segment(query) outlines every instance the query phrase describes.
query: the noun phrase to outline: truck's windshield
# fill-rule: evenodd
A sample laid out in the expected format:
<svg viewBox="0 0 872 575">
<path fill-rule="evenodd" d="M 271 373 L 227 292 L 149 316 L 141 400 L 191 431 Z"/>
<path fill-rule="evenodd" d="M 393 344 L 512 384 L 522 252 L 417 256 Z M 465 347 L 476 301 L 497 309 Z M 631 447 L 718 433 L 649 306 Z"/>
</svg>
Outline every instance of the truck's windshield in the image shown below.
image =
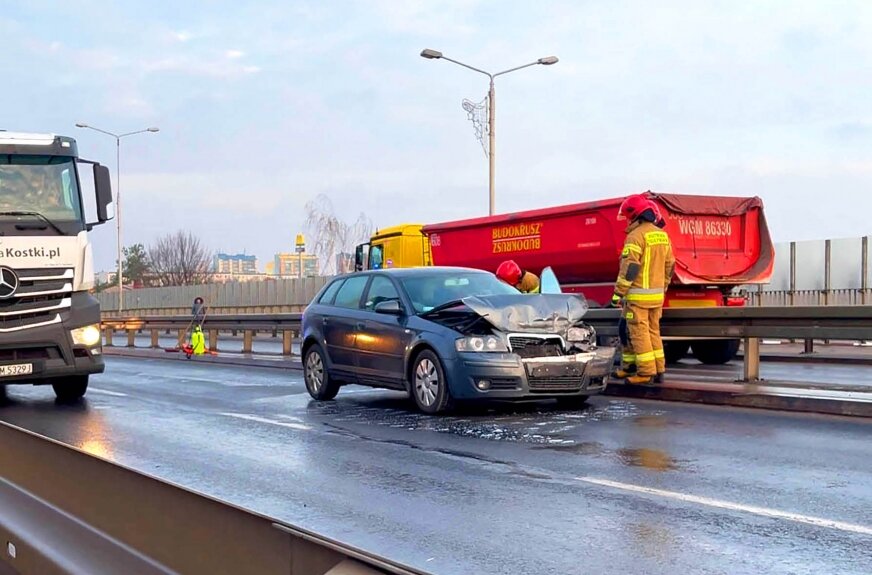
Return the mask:
<svg viewBox="0 0 872 575">
<path fill-rule="evenodd" d="M 384 267 L 383 254 L 383 245 L 374 245 L 370 247 L 369 260 L 369 269 L 381 269 Z"/>
<path fill-rule="evenodd" d="M 20 155 L 0 155 L 0 212 L 21 211 L 37 212 L 53 221 L 82 221 L 82 211 L 76 177 L 75 166 L 72 158 L 60 156 Z"/>
</svg>

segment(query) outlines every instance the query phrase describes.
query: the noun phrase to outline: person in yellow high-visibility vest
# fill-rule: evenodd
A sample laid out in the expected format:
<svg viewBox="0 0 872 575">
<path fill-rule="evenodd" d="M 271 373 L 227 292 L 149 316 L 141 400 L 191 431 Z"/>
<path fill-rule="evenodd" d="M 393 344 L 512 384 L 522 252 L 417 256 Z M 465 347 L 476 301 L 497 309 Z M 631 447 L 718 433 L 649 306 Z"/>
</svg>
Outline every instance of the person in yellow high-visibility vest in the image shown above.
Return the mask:
<svg viewBox="0 0 872 575">
<path fill-rule="evenodd" d="M 201 327 L 198 325 L 194 326 L 191 337 L 191 344 L 193 355 L 203 355 L 205 352 L 205 338 Z"/>
<path fill-rule="evenodd" d="M 625 242 L 621 255 L 621 267 L 615 286 L 611 304 L 616 307 L 622 305 L 627 328 L 628 344 L 624 346 L 622 367 L 616 374 L 625 375 L 626 383 L 643 385 L 662 381 L 666 368 L 665 356 L 660 331 L 660 321 L 665 298 L 665 292 L 671 280 L 675 263 L 668 234 L 661 228 L 662 223 L 657 206 L 643 194 L 628 197 L 620 206 L 620 215 L 626 218 L 629 223 Z M 630 366 L 631 361 L 635 366 L 635 374 Z"/>
</svg>

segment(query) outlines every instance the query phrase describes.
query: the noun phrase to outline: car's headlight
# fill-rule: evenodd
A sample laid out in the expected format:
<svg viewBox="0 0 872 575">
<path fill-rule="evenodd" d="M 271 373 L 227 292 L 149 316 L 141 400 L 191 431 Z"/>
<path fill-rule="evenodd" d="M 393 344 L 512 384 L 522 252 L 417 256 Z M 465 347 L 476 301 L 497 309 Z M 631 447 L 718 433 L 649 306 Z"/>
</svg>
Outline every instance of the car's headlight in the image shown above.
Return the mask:
<svg viewBox="0 0 872 575">
<path fill-rule="evenodd" d="M 591 344 L 596 342 L 596 332 L 592 327 L 588 326 L 572 327 L 567 332 L 567 341 L 571 343 L 587 343 Z"/>
<path fill-rule="evenodd" d="M 99 325 L 95 324 L 78 328 L 71 330 L 72 339 L 75 345 L 82 345 L 90 347 L 100 344 L 102 340 L 101 333 Z"/>
<path fill-rule="evenodd" d="M 461 338 L 456 340 L 456 348 L 458 352 L 508 352 L 507 344 L 499 337 L 490 335 L 488 336 L 477 336 Z"/>
</svg>

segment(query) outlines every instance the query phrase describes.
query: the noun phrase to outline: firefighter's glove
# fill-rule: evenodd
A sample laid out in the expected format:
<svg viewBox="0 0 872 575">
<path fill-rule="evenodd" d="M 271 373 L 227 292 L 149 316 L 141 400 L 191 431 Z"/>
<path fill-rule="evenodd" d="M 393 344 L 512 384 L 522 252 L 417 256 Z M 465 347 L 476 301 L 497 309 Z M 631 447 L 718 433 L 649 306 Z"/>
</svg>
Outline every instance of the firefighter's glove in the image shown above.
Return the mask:
<svg viewBox="0 0 872 575">
<path fill-rule="evenodd" d="M 613 294 L 612 298 L 609 305 L 614 308 L 621 307 L 622 298 L 621 296 L 617 294 Z"/>
</svg>

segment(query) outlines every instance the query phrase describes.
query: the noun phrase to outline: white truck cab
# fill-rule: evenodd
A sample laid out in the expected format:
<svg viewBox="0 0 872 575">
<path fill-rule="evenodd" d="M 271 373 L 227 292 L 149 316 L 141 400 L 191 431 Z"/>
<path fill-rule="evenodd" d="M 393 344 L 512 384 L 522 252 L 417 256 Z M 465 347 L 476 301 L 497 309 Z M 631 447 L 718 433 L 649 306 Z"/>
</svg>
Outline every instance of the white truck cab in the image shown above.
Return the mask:
<svg viewBox="0 0 872 575">
<path fill-rule="evenodd" d="M 109 170 L 98 163 L 79 159 L 75 139 L 49 134 L 35 134 L 0 131 L 0 386 L 11 384 L 51 384 L 60 401 L 73 401 L 86 394 L 89 374 L 104 372 L 99 303 L 89 292 L 94 285 L 94 270 L 92 252 L 87 233 L 92 227 L 109 221 L 108 208 L 112 201 Z M 96 196 L 96 222 L 86 222 L 80 175 L 91 170 L 93 187 L 86 192 Z"/>
</svg>

